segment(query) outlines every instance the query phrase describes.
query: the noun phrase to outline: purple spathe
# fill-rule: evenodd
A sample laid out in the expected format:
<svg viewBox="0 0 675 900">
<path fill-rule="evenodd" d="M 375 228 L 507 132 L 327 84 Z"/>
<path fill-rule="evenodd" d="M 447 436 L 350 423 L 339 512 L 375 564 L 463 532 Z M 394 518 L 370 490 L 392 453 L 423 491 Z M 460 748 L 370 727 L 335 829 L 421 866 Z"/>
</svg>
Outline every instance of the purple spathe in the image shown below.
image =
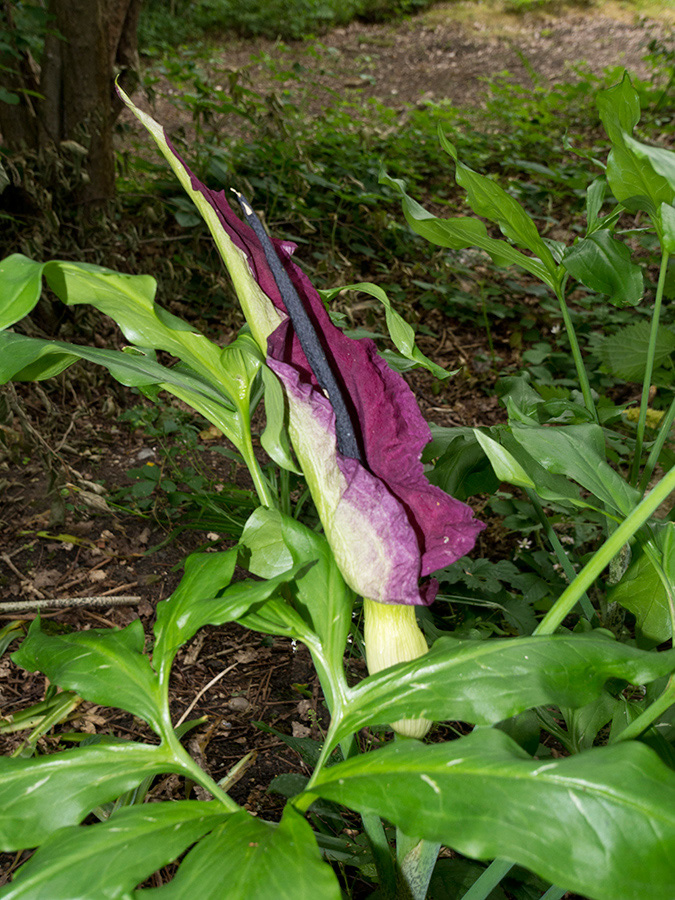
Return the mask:
<svg viewBox="0 0 675 900">
<path fill-rule="evenodd" d="M 307 476 L 326 534 L 347 582 L 362 595 L 385 603 L 429 604 L 438 589 L 432 580 L 420 590 L 419 579 L 457 560 L 471 550 L 483 524 L 475 519 L 471 509 L 428 482 L 419 457 L 432 436 L 407 383 L 380 358 L 373 340 L 349 338 L 333 324 L 314 286 L 292 259 L 293 243 L 274 240 L 274 246 L 314 325 L 351 410 L 364 465 L 336 451 L 334 412 L 319 387 L 288 317 L 269 335 L 267 346 L 268 364 L 284 384 L 296 425 L 290 429 L 296 453 L 306 475 L 311 468 L 314 477 Z M 200 192 L 215 211 L 222 226 L 235 245 L 245 253 L 254 279 L 280 312 L 286 310 L 256 234 L 232 211 L 224 192 L 213 192 L 191 175 L 193 189 Z M 309 459 L 321 445 L 321 459 Z"/>
</svg>

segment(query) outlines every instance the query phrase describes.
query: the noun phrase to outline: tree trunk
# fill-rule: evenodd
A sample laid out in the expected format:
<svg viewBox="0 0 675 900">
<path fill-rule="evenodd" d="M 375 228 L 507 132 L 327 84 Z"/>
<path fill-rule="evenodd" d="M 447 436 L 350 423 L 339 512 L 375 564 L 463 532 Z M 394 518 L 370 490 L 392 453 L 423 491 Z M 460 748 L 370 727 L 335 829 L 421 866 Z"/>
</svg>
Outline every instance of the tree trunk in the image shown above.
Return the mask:
<svg viewBox="0 0 675 900">
<path fill-rule="evenodd" d="M 114 92 L 114 78 L 138 69 L 136 31 L 141 0 L 49 0 L 49 22 L 39 72 L 29 53 L 22 49 L 18 59 L 9 60 L 12 71 L 2 76 L 6 88 L 19 94 L 20 102 L 14 106 L 0 102 L 0 125 L 5 145 L 11 150 L 26 149 L 36 151 L 49 147 L 68 153 L 82 154 L 82 180 L 74 201 L 89 206 L 99 206 L 114 196 L 115 176 L 112 130 L 120 108 Z M 11 32 L 12 24 L 10 4 L 4 0 L 4 10 Z M 32 91 L 42 96 L 35 96 L 21 91 Z"/>
</svg>

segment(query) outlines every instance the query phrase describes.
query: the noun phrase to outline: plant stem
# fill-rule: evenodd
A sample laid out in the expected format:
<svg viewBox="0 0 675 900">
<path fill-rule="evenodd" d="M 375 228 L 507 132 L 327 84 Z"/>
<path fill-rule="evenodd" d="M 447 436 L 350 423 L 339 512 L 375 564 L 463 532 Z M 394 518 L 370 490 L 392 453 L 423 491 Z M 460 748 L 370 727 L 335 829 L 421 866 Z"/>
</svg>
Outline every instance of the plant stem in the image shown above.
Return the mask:
<svg viewBox="0 0 675 900">
<path fill-rule="evenodd" d="M 269 485 L 261 469 L 253 449 L 250 432 L 244 434 L 244 439 L 240 449 L 251 475 L 258 498 L 263 506 L 273 509 L 277 506 Z"/>
<path fill-rule="evenodd" d="M 633 739 L 638 737 L 664 712 L 675 703 L 675 675 L 671 675 L 662 694 L 646 709 L 630 723 L 615 738 L 611 739 L 611 743 Z"/>
<path fill-rule="evenodd" d="M 225 793 L 211 777 L 197 764 L 183 747 L 172 730 L 163 735 L 163 740 L 172 753 L 175 763 L 183 769 L 183 774 L 202 786 L 227 808 L 231 812 L 238 812 L 242 808 Z"/>
<path fill-rule="evenodd" d="M 525 492 L 533 506 L 559 562 L 570 583 L 576 578 L 576 572 L 569 558 L 542 507 L 536 494 L 530 488 L 524 488 Z M 590 623 L 595 616 L 595 611 L 585 591 L 581 596 L 579 601 L 584 614 Z"/>
<path fill-rule="evenodd" d="M 368 841 L 370 846 L 379 880 L 380 890 L 383 900 L 396 900 L 396 872 L 393 855 L 386 835 L 382 821 L 379 816 L 373 813 L 361 813 L 361 818 Z"/>
<path fill-rule="evenodd" d="M 559 302 L 564 324 L 566 329 L 585 405 L 594 418 L 595 422 L 599 422 L 598 415 L 592 395 L 587 373 L 572 320 L 565 300 L 564 291 L 564 286 L 555 292 Z"/>
<path fill-rule="evenodd" d="M 397 829 L 398 895 L 409 900 L 425 900 L 429 883 L 437 860 L 441 844 L 417 838 L 412 838 Z"/>
<path fill-rule="evenodd" d="M 511 869 L 515 864 L 505 860 L 496 859 L 488 866 L 465 895 L 460 900 L 486 900 L 490 893 L 495 888 Z"/>
<path fill-rule="evenodd" d="M 675 397 L 674 397 L 666 414 L 660 426 L 658 435 L 650 451 L 639 485 L 639 490 L 644 493 L 646 489 L 655 467 L 662 449 L 670 433 L 675 417 Z"/>
<path fill-rule="evenodd" d="M 601 573 L 611 560 L 648 519 L 658 507 L 675 488 L 675 467 L 665 475 L 648 495 L 631 512 L 597 551 L 571 584 L 566 588 L 535 630 L 534 634 L 550 634 L 554 632 L 573 608 L 582 595 Z"/>
<path fill-rule="evenodd" d="M 642 449 L 649 398 L 649 393 L 654 364 L 654 358 L 658 333 L 660 313 L 665 284 L 669 253 L 663 251 L 653 311 L 641 400 L 637 430 L 635 452 L 631 467 L 630 476 L 631 485 L 636 483 L 641 461 Z"/>
</svg>

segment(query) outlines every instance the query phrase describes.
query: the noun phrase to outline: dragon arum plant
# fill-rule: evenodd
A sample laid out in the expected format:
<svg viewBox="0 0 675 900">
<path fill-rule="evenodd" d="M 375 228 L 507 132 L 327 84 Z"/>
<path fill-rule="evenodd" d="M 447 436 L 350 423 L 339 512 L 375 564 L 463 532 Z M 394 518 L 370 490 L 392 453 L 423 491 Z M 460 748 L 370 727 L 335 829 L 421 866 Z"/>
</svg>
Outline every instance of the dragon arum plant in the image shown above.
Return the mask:
<svg viewBox="0 0 675 900">
<path fill-rule="evenodd" d="M 375 868 L 378 898 L 425 898 L 441 844 L 478 860 L 499 859 L 468 892 L 473 900 L 487 896 L 504 872 L 516 862 L 553 884 L 598 900 L 671 900 L 675 846 L 675 776 L 668 732 L 656 732 L 673 700 L 674 649 L 653 652 L 604 630 L 586 593 L 626 543 L 639 547 L 637 559 L 613 589 L 618 603 L 633 604 L 642 638 L 662 643 L 672 637 L 672 524 L 654 519 L 654 512 L 675 487 L 674 468 L 646 496 L 623 480 L 604 458 L 604 439 L 578 345 L 573 343 L 585 405 L 566 402 L 562 424 L 545 427 L 541 398 L 522 391 L 510 400 L 508 425 L 474 434 L 498 478 L 525 489 L 547 521 L 542 502 L 598 511 L 611 523 L 604 542 L 577 575 L 549 524 L 547 532 L 571 580 L 559 598 L 551 595 L 536 633 L 484 641 L 441 635 L 429 650 L 414 612 L 434 600 L 438 584 L 431 576 L 470 551 L 482 526 L 468 507 L 428 481 L 419 458 L 431 434 L 405 381 L 379 355 L 373 342 L 348 338 L 332 323 L 320 295 L 292 259 L 293 245 L 269 239 L 247 200 L 236 194 L 244 219 L 191 174 L 158 124 L 122 97 L 150 133 L 209 226 L 236 289 L 248 325 L 223 349 L 154 303 L 154 280 L 71 262 L 37 263 L 17 254 L 0 263 L 0 382 L 49 378 L 81 358 L 105 366 L 119 380 L 152 396 L 166 390 L 193 407 L 231 439 L 249 466 L 260 502 L 234 549 L 189 557 L 180 586 L 157 609 L 152 652 L 146 654 L 139 620 L 124 628 L 53 635 L 36 620 L 12 660 L 30 671 L 42 671 L 71 704 L 77 697 L 126 710 L 147 722 L 159 740 L 155 744 L 112 740 L 44 756 L 26 754 L 0 760 L 0 846 L 8 852 L 37 847 L 0 898 L 178 897 L 229 898 L 340 898 L 348 888 L 328 862 L 335 847 L 304 818 L 317 801 L 332 801 L 360 813 L 370 848 L 366 856 L 338 847 L 347 864 Z M 312 655 L 331 720 L 312 774 L 289 800 L 278 824 L 254 818 L 199 766 L 180 743 L 187 726 L 173 727 L 169 704 L 170 671 L 177 652 L 202 627 L 235 621 L 257 631 L 303 641 Z M 500 187 L 456 162 L 475 212 L 497 222 L 508 240 L 491 239 L 480 219 L 439 220 L 424 212 L 394 180 L 412 228 L 449 247 L 479 246 L 501 262 L 521 265 L 555 290 L 569 328 L 564 288 L 568 276 L 597 281 L 629 264 L 610 233 L 593 240 L 599 222 L 570 251 L 544 243 L 524 210 Z M 43 277 L 63 303 L 89 303 L 116 320 L 130 345 L 122 352 L 30 338 L 10 329 L 38 303 Z M 303 474 L 324 529 L 319 535 L 285 512 L 289 506 L 252 453 L 251 414 L 264 395 L 267 424 L 260 442 L 276 465 Z M 649 207 L 666 254 L 674 250 L 672 154 L 635 145 L 625 120 L 610 138 L 629 160 L 647 158 L 660 179 L 659 205 Z M 534 757 L 516 739 L 520 714 L 533 709 L 553 729 L 552 707 L 579 738 L 568 757 Z M 415 348 L 413 333 L 375 285 L 357 285 L 383 301 L 397 364 L 438 369 Z M 207 789 L 212 800 L 142 803 L 154 776 L 174 772 Z M 345 674 L 344 657 L 357 597 L 362 598 L 368 677 L 353 686 Z M 422 743 L 431 723 L 450 719 L 475 727 L 461 738 Z M 362 752 L 359 731 L 385 721 L 399 734 L 376 751 Z M 623 116 L 631 87 L 625 83 L 603 97 L 606 118 Z M 172 880 L 157 889 L 139 887 L 153 872 L 185 854 Z M 457 895 L 440 864 L 433 877 L 446 896 Z M 645 686 L 645 700 L 614 710 L 636 686 Z M 592 746 L 598 732 L 611 720 L 608 745 Z M 156 361 L 158 349 L 180 360 L 172 367 Z M 643 579 L 650 594 L 649 611 L 639 606 Z M 256 577 L 232 581 L 237 563 Z M 643 192 L 620 200 L 627 208 L 650 195 Z M 656 573 L 663 597 L 656 589 L 640 553 Z M 396 826 L 395 848 L 382 820 Z M 602 220 L 605 233 L 618 219 L 614 213 Z M 572 613 L 575 630 L 559 628 Z M 101 821 L 82 825 L 93 810 Z"/>
</svg>

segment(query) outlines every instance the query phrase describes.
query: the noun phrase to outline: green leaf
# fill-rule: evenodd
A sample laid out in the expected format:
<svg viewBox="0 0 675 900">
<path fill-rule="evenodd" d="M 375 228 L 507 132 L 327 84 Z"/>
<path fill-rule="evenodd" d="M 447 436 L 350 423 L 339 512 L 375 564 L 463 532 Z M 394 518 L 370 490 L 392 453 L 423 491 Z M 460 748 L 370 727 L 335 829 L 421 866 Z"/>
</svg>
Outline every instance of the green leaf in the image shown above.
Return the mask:
<svg viewBox="0 0 675 900">
<path fill-rule="evenodd" d="M 640 120 L 640 104 L 639 97 L 628 74 L 625 71 L 620 82 L 607 89 L 598 92 L 596 102 L 601 120 L 610 139 L 613 144 L 620 143 L 623 132 L 631 132 Z"/>
<path fill-rule="evenodd" d="M 157 605 L 156 621 L 154 626 L 155 644 L 153 652 L 153 663 L 158 670 L 165 667 L 168 669 L 179 647 L 193 635 L 194 630 L 190 635 L 188 625 L 192 604 L 217 595 L 230 584 L 237 561 L 237 550 L 234 549 L 218 553 L 195 553 L 186 558 L 183 577 L 171 596 Z"/>
<path fill-rule="evenodd" d="M 316 533 L 296 520 L 277 511 L 261 507 L 249 518 L 240 542 L 251 550 L 249 568 L 254 574 L 269 578 L 290 560 L 296 566 L 315 562 L 291 587 L 295 611 L 304 619 L 306 634 L 309 627 L 319 638 L 325 655 L 334 668 L 341 665 L 350 624 L 354 595 L 344 582 L 325 537 Z M 245 618 L 241 623 L 251 627 L 256 627 Z"/>
<path fill-rule="evenodd" d="M 24 621 L 16 619 L 9 622 L 0 628 L 0 655 L 2 655 L 10 644 L 24 632 Z"/>
<path fill-rule="evenodd" d="M 465 895 L 477 880 L 486 870 L 484 866 L 460 857 L 452 859 L 443 858 L 438 860 L 434 869 L 429 886 L 428 900 L 457 900 Z M 487 896 L 484 900 L 507 900 L 507 896 L 498 885 Z"/>
<path fill-rule="evenodd" d="M 562 475 L 553 474 L 547 470 L 515 440 L 510 430 L 498 425 L 500 442 L 517 460 L 529 477 L 535 484 L 534 490 L 542 499 L 557 502 L 570 503 L 579 508 L 593 508 L 591 504 L 581 499 L 580 492 L 575 484 Z"/>
<path fill-rule="evenodd" d="M 498 488 L 500 483 L 472 429 L 463 427 L 443 428 L 432 425 L 432 440 L 423 451 L 422 460 L 426 463 L 435 459 L 434 467 L 426 473 L 429 481 L 458 499 L 465 500 L 470 496 L 481 492 L 494 493 Z"/>
<path fill-rule="evenodd" d="M 393 308 L 385 291 L 377 285 L 367 282 L 362 282 L 319 292 L 323 299 L 329 302 L 340 293 L 347 290 L 359 291 L 370 295 L 379 300 L 385 308 L 385 316 L 387 328 L 391 339 L 400 354 L 406 359 L 426 369 L 439 379 L 443 380 L 454 374 L 433 362 L 421 352 L 415 343 L 415 334 L 413 328 Z"/>
<path fill-rule="evenodd" d="M 62 829 L 48 839 L 14 877 L 12 883 L 0 891 L 1 900 L 36 900 L 47 897 L 51 900 L 73 900 L 77 898 L 128 898 L 136 885 L 158 869 L 171 862 L 192 844 L 231 816 L 214 802 L 182 801 L 147 804 L 120 810 L 104 823 L 88 826 L 73 826 Z"/>
<path fill-rule="evenodd" d="M 80 358 L 106 367 L 117 380 L 128 386 L 144 386 L 157 384 L 168 389 L 177 386 L 200 395 L 206 400 L 222 405 L 225 415 L 233 409 L 228 398 L 205 380 L 182 368 L 168 368 L 155 362 L 152 352 L 135 350 L 125 352 L 80 346 L 58 341 L 43 340 L 6 332 L 0 334 L 0 383 L 5 383 L 11 379 L 21 381 L 42 380 L 60 372 Z"/>
<path fill-rule="evenodd" d="M 165 677 L 179 646 L 186 642 L 205 624 L 219 625 L 242 618 L 255 607 L 264 605 L 280 586 L 297 578 L 304 566 L 298 565 L 266 581 L 241 580 L 230 585 L 238 550 L 234 549 L 218 554 L 194 554 L 187 559 L 185 576 L 172 596 L 158 606 L 157 622 L 155 626 L 156 642 L 154 654 L 154 663 Z"/>
<path fill-rule="evenodd" d="M 675 671 L 675 651 L 651 654 L 611 640 L 601 634 L 581 635 L 528 636 L 503 640 L 467 641 L 446 637 L 438 639 L 427 654 L 364 679 L 351 692 L 348 710 L 334 737 L 337 741 L 369 724 L 406 717 L 419 717 L 438 721 L 455 720 L 484 725 L 494 724 L 530 708 L 550 704 L 566 707 L 584 706 L 600 694 L 608 678 L 619 678 L 635 684 L 645 683 Z"/>
<path fill-rule="evenodd" d="M 254 574 L 264 578 L 274 577 L 288 569 L 293 563 L 293 557 L 285 542 L 281 524 L 283 515 L 278 511 L 260 507 L 251 514 L 244 527 L 240 543 L 250 551 L 250 556 L 247 562 L 247 568 Z"/>
<path fill-rule="evenodd" d="M 224 387 L 226 391 L 238 408 L 247 413 L 257 374 L 264 365 L 264 357 L 250 333 L 244 332 L 239 334 L 233 342 L 223 348 L 220 354 L 221 369 L 209 375 L 209 380 L 215 379 L 217 383 Z"/>
<path fill-rule="evenodd" d="M 500 730 L 486 728 L 446 744 L 423 745 L 413 740 L 392 744 L 323 770 L 311 787 L 311 793 L 362 812 L 382 816 L 403 831 L 429 841 L 440 842 L 465 855 L 482 859 L 501 858 L 520 864 L 556 884 L 598 900 L 672 900 L 673 854 L 675 847 L 675 775 L 647 746 L 633 743 L 594 749 L 565 759 L 534 761 Z"/>
<path fill-rule="evenodd" d="M 28 315 L 39 301 L 42 289 L 42 275 L 43 265 L 32 260 L 20 253 L 11 255 L 0 262 L 0 329 L 5 329 Z"/>
<path fill-rule="evenodd" d="M 667 182 L 671 190 L 671 204 L 673 195 L 675 197 L 675 152 L 664 148 L 650 146 L 638 141 L 627 133 L 624 137 L 625 144 L 637 158 L 649 164 L 653 170 Z"/>
<path fill-rule="evenodd" d="M 323 861 L 311 827 L 297 811 L 287 805 L 280 823 L 276 826 L 253 817 L 246 810 L 236 813 L 204 839 L 187 855 L 172 882 L 159 888 L 134 892 L 135 900 L 181 900 L 193 896 L 206 900 L 257 900 L 296 900 L 313 897 L 322 900 L 340 900 L 342 894 L 336 877 L 329 865 Z"/>
<path fill-rule="evenodd" d="M 52 683 L 76 692 L 86 699 L 102 705 L 124 709 L 146 721 L 160 734 L 160 696 L 159 683 L 147 657 L 143 655 L 144 635 L 142 623 L 138 618 L 124 629 L 94 629 L 66 635 L 49 635 L 42 631 L 40 620 L 36 618 L 19 650 L 11 656 L 15 663 L 32 672 L 39 671 L 44 673 Z"/>
<path fill-rule="evenodd" d="M 659 212 L 661 221 L 662 241 L 663 251 L 671 255 L 675 255 L 675 208 L 669 204 L 662 203 Z"/>
<path fill-rule="evenodd" d="M 606 295 L 615 306 L 634 306 L 638 304 L 643 294 L 643 279 L 641 267 L 632 262 L 629 249 L 623 244 L 615 239 L 608 230 L 601 229 L 582 239 L 566 251 L 563 257 L 563 266 L 573 277 L 592 290 Z"/>
<path fill-rule="evenodd" d="M 649 641 L 655 644 L 668 640 L 672 634 L 672 623 L 670 610 L 669 593 L 675 584 L 675 524 L 669 521 L 656 531 L 653 548 L 656 552 L 656 559 L 661 561 L 662 573 L 660 574 L 649 555 L 644 548 L 638 548 L 634 558 L 619 583 L 608 590 L 608 601 L 617 603 L 635 615 L 637 627 L 640 634 Z M 664 583 L 664 576 L 669 585 L 669 591 Z"/>
<path fill-rule="evenodd" d="M 579 490 L 563 476 L 552 474 L 545 469 L 515 440 L 510 432 L 503 427 L 497 426 L 492 430 L 499 430 L 500 443 L 474 428 L 478 440 L 489 459 L 499 480 L 534 491 L 545 500 L 571 503 L 578 507 L 587 508 L 591 505 L 581 500 Z"/>
<path fill-rule="evenodd" d="M 447 140 L 440 125 L 438 131 L 442 146 L 454 160 L 456 165 L 456 182 L 466 190 L 469 204 L 475 213 L 499 225 L 500 229 L 505 236 L 519 246 L 530 250 L 543 264 L 552 278 L 556 278 L 557 267 L 550 250 L 541 237 L 531 217 L 517 201 L 495 182 L 464 165 L 458 158 L 456 148 Z"/>
<path fill-rule="evenodd" d="M 259 440 L 263 448 L 273 461 L 283 468 L 297 474 L 301 473 L 294 459 L 286 424 L 286 403 L 285 394 L 277 377 L 266 365 L 261 368 L 264 387 L 266 426 Z"/>
<path fill-rule="evenodd" d="M 596 738 L 601 729 L 611 721 L 619 704 L 618 700 L 605 690 L 594 700 L 590 703 L 577 709 L 561 709 L 567 728 L 566 745 L 572 753 L 578 753 L 593 746 Z"/>
<path fill-rule="evenodd" d="M 241 333 L 232 344 L 222 349 L 198 332 L 189 324 L 155 304 L 156 280 L 150 276 L 122 274 L 96 265 L 58 261 L 51 261 L 40 267 L 49 285 L 59 298 L 68 305 L 89 304 L 115 320 L 128 340 L 139 347 L 167 351 L 191 367 L 194 376 L 202 380 L 202 388 L 207 387 L 221 404 L 224 396 L 242 413 L 247 414 L 251 389 L 255 376 L 263 361 L 261 352 L 250 334 Z M 88 358 L 81 350 L 78 355 Z"/>
<path fill-rule="evenodd" d="M 511 429 L 512 435 L 525 450 L 546 469 L 555 474 L 561 474 L 576 481 L 611 509 L 626 517 L 640 500 L 640 495 L 606 462 L 603 431 L 599 425 L 590 424 L 551 427 L 539 426 L 519 426 L 514 423 Z"/>
<path fill-rule="evenodd" d="M 586 201 L 587 235 L 593 233 L 596 229 L 598 216 L 602 207 L 605 197 L 607 186 L 606 178 L 603 176 L 599 176 L 587 187 Z"/>
<path fill-rule="evenodd" d="M 675 189 L 654 167 L 650 151 L 654 149 L 633 140 L 631 134 L 640 117 L 639 98 L 628 76 L 625 72 L 622 81 L 607 90 L 599 92 L 596 99 L 601 119 L 612 143 L 612 149 L 609 155 L 606 173 L 608 182 L 617 200 L 632 211 L 644 210 L 655 219 L 661 203 L 671 204 L 675 195 Z"/>
<path fill-rule="evenodd" d="M 488 237 L 486 226 L 481 220 L 467 217 L 459 217 L 448 220 L 436 218 L 408 195 L 405 190 L 405 183 L 399 179 L 394 179 L 382 172 L 379 181 L 391 187 L 401 195 L 404 214 L 412 230 L 434 244 L 456 250 L 472 247 L 477 247 L 488 253 L 496 265 L 502 267 L 517 265 L 529 272 L 553 289 L 557 287 L 557 280 L 540 260 L 527 256 L 514 248 L 508 242 Z"/>
<path fill-rule="evenodd" d="M 127 275 L 91 264 L 54 261 L 45 264 L 44 274 L 49 286 L 66 305 L 90 304 L 116 322 L 129 342 L 143 348 L 161 349 L 189 363 L 195 370 L 204 374 L 213 374 L 221 370 L 220 359 L 221 349 L 195 330 L 189 324 L 155 304 L 156 280 L 149 275 Z"/>
<path fill-rule="evenodd" d="M 488 457 L 493 468 L 496 476 L 500 481 L 526 488 L 535 489 L 536 485 L 514 456 L 499 443 L 477 429 L 473 429 L 476 439 Z"/>
<path fill-rule="evenodd" d="M 602 341 L 597 351 L 604 365 L 611 374 L 632 382 L 642 383 L 644 376 L 648 353 L 650 330 L 650 323 L 646 320 L 622 328 Z M 675 350 L 675 333 L 667 327 L 661 325 L 657 331 L 654 359 L 655 368 L 661 366 L 669 360 Z"/>
<path fill-rule="evenodd" d="M 96 806 L 114 799 L 135 787 L 147 776 L 182 771 L 163 748 L 122 741 L 118 744 L 96 745 L 33 759 L 0 757 L 0 847 L 3 851 L 13 851 L 38 845 L 54 831 L 65 826 L 77 824 Z"/>
<path fill-rule="evenodd" d="M 120 383 L 141 388 L 146 392 L 151 388 L 168 391 L 191 406 L 219 428 L 237 447 L 241 447 L 248 432 L 250 383 L 243 386 L 239 380 L 235 398 L 220 390 L 228 381 L 221 373 L 220 377 L 209 379 L 193 371 L 187 366 L 164 367 L 155 362 L 153 350 L 130 348 L 123 352 L 92 348 L 55 341 L 48 341 L 0 331 L 0 385 L 12 379 L 20 381 L 41 380 L 54 376 L 80 359 L 105 366 Z"/>
</svg>

